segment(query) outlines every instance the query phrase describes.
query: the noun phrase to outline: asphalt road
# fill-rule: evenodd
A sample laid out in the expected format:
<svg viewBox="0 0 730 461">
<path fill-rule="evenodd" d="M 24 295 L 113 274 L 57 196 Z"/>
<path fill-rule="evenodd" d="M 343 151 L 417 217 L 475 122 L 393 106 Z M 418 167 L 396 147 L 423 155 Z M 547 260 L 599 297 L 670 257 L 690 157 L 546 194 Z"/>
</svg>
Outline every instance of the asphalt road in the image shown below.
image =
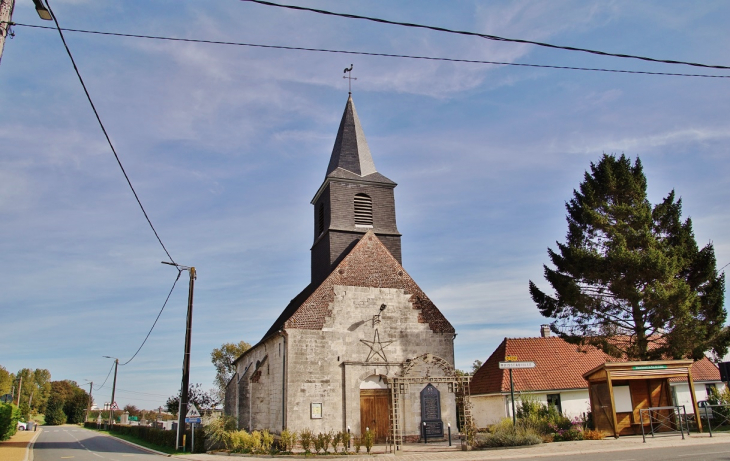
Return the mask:
<svg viewBox="0 0 730 461">
<path fill-rule="evenodd" d="M 169 460 L 169 458 L 144 451 L 111 437 L 101 435 L 89 430 L 70 425 L 64 426 L 44 427 L 42 432 L 36 440 L 32 452 L 34 461 L 60 461 L 64 460 L 77 461 L 99 461 L 103 460 L 114 461 L 154 461 Z"/>
<path fill-rule="evenodd" d="M 565 455 L 541 457 L 540 460 L 556 460 L 575 461 L 588 459 L 591 461 L 663 461 L 670 460 L 693 461 L 725 461 L 730 460 L 730 443 L 725 443 L 721 444 L 696 445 L 683 447 L 679 446 L 648 449 L 641 449 L 622 451 L 617 451 L 602 453 L 597 453 L 574 455 Z"/>
</svg>

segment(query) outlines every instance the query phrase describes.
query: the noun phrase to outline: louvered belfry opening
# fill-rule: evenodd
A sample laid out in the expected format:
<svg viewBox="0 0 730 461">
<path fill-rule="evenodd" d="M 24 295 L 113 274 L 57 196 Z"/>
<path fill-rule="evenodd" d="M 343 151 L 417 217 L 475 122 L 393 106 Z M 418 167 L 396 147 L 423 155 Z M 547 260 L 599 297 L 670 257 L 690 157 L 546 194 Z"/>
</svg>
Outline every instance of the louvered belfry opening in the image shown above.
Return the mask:
<svg viewBox="0 0 730 461">
<path fill-rule="evenodd" d="M 372 200 L 367 194 L 357 194 L 354 198 L 354 203 L 355 225 L 364 226 L 373 226 L 373 213 Z"/>
<path fill-rule="evenodd" d="M 318 234 L 322 234 L 324 231 L 325 219 L 324 206 L 323 202 L 319 204 L 318 217 Z"/>
</svg>

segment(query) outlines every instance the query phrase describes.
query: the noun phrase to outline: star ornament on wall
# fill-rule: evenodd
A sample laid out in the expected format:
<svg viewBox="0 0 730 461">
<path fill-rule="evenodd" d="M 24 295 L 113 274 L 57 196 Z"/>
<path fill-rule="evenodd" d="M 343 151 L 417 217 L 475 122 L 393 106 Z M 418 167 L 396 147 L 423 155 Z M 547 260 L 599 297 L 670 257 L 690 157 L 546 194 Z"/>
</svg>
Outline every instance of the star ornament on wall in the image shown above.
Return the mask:
<svg viewBox="0 0 730 461">
<path fill-rule="evenodd" d="M 373 341 L 369 341 L 361 339 L 360 341 L 369 347 L 370 351 L 366 359 L 366 362 L 369 362 L 372 358 L 379 357 L 385 362 L 388 362 L 387 358 L 384 351 L 385 347 L 386 347 L 395 342 L 396 341 L 381 341 L 379 337 L 379 333 L 376 328 L 374 335 Z"/>
</svg>

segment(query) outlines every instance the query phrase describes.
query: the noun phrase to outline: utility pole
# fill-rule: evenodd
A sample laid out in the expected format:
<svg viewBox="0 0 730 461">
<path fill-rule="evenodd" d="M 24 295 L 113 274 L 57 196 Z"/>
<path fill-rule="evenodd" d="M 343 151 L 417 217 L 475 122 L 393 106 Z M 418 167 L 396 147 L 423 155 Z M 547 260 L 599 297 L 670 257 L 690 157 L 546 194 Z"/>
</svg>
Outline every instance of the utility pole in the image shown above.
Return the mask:
<svg viewBox="0 0 730 461">
<path fill-rule="evenodd" d="M 14 8 L 14 4 L 15 0 L 0 0 L 0 60 L 1 60 L 4 48 L 5 40 L 8 35 L 12 36 L 10 29 L 12 22 L 12 15 Z M 43 5 L 42 0 L 33 0 L 37 12 L 40 18 L 44 20 L 52 20 L 52 16 L 47 8 Z"/>
<path fill-rule="evenodd" d="M 17 406 L 20 407 L 20 399 L 22 391 L 22 376 L 19 376 L 18 393 Z"/>
<path fill-rule="evenodd" d="M 187 316 L 186 325 L 185 348 L 182 375 L 181 392 L 179 405 L 178 420 L 176 439 L 176 449 L 180 448 L 182 439 L 181 432 L 184 434 L 185 420 L 188 408 L 188 395 L 190 362 L 191 337 L 193 309 L 194 282 L 196 278 L 196 272 L 195 267 L 180 266 L 176 264 L 162 261 L 162 263 L 175 266 L 179 270 L 187 270 L 190 277 Z"/>
<path fill-rule="evenodd" d="M 14 0 L 0 0 L 0 60 L 1 60 L 3 52 L 5 42 L 6 38 L 10 33 L 10 27 L 12 19 L 12 15 L 14 7 Z"/>
<path fill-rule="evenodd" d="M 113 424 L 113 420 L 115 400 L 115 392 L 117 376 L 118 362 L 119 362 L 118 358 L 114 358 L 115 361 L 114 379 L 111 399 L 110 410 L 109 423 L 111 428 Z M 113 358 L 109 356 L 102 356 L 105 358 Z"/>
<path fill-rule="evenodd" d="M 93 381 L 90 381 L 89 401 L 88 403 L 86 415 L 85 420 L 85 422 L 88 422 L 88 417 L 90 413 L 90 409 L 92 404 L 92 395 L 93 385 Z"/>
</svg>

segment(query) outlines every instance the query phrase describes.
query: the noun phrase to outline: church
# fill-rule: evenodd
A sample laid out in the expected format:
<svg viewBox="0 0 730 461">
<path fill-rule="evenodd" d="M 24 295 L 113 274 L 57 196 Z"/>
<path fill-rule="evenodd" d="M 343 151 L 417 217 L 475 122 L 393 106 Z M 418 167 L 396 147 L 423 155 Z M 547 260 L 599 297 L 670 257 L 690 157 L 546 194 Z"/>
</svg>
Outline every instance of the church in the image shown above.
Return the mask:
<svg viewBox="0 0 730 461">
<path fill-rule="evenodd" d="M 378 440 L 399 446 L 402 442 L 444 438 L 448 427 L 455 427 L 470 415 L 468 379 L 457 375 L 454 369 L 454 328 L 402 266 L 401 237 L 396 225 L 395 183 L 377 170 L 350 94 L 346 104 L 324 179 L 313 197 L 313 244 L 311 248 L 311 283 L 290 302 L 259 342 L 235 361 L 236 372 L 227 385 L 224 411 L 237 419 L 239 428 L 279 433 L 285 429 L 298 432 L 308 428 L 315 433 L 350 430 L 354 436 L 374 429 Z"/>
</svg>

